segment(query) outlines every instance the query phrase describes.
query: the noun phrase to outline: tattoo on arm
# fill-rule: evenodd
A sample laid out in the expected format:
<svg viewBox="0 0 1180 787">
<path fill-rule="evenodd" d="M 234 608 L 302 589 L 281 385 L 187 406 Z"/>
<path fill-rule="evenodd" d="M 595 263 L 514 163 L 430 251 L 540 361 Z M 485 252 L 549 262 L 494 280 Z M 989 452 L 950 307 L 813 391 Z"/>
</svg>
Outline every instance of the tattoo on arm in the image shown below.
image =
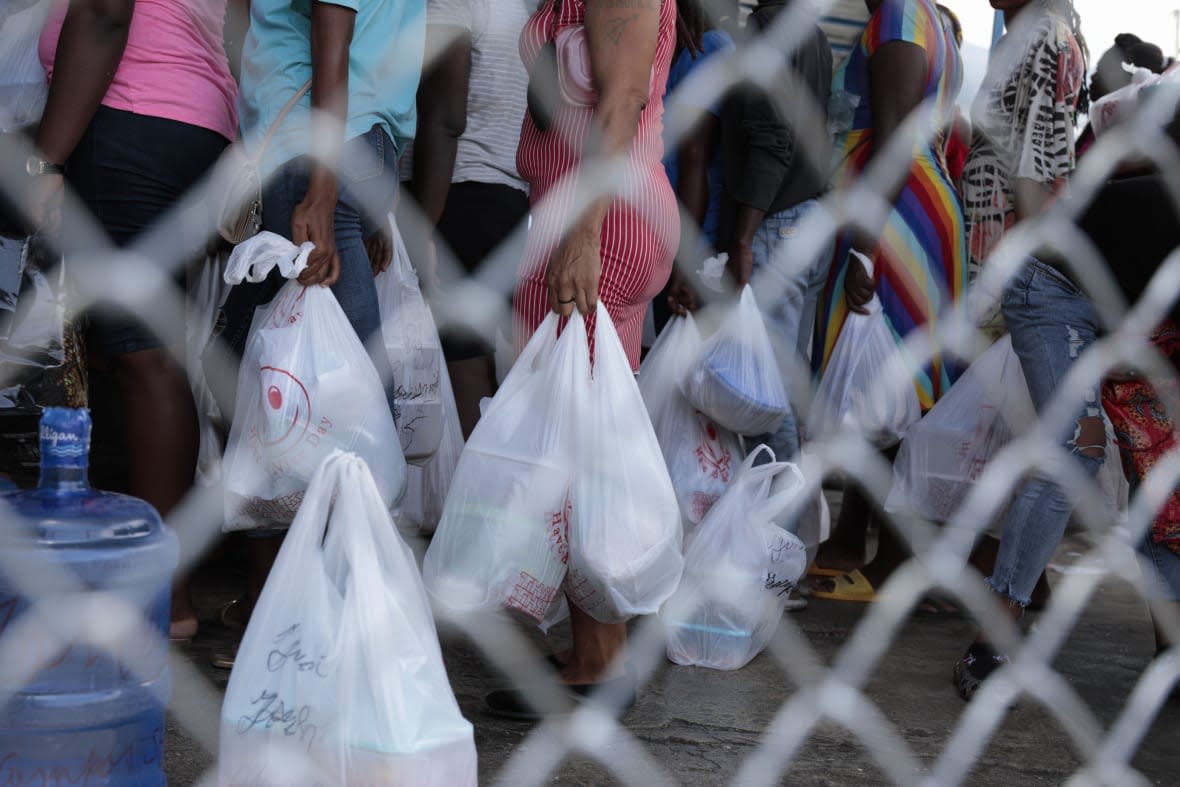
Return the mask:
<svg viewBox="0 0 1180 787">
<path fill-rule="evenodd" d="M 612 19 L 608 24 L 608 28 L 606 33 L 608 38 L 614 45 L 618 46 L 624 33 L 630 24 L 640 17 L 637 13 L 628 17 Z M 626 0 L 617 0 L 621 2 Z"/>
</svg>

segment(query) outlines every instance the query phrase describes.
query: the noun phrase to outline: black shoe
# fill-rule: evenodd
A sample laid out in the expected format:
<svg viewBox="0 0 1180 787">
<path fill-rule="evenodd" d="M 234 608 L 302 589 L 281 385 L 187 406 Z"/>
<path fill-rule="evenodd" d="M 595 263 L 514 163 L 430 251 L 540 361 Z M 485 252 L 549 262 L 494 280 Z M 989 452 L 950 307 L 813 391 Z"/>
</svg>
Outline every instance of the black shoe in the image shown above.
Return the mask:
<svg viewBox="0 0 1180 787">
<path fill-rule="evenodd" d="M 982 684 L 990 675 L 1009 661 L 1007 656 L 998 652 L 989 643 L 973 643 L 956 666 L 953 673 L 953 681 L 960 697 L 968 702 Z"/>
<path fill-rule="evenodd" d="M 587 684 L 565 685 L 570 703 L 557 713 L 569 713 L 576 709 L 578 704 L 592 701 L 599 690 L 611 695 L 625 691 L 623 703 L 619 709 L 619 715 L 623 714 L 633 706 L 637 695 L 635 684 L 629 674 L 610 680 Z M 515 689 L 503 689 L 490 692 L 485 699 L 489 712 L 500 717 L 524 721 L 534 721 L 542 719 L 546 714 L 533 707 L 522 692 Z"/>
</svg>

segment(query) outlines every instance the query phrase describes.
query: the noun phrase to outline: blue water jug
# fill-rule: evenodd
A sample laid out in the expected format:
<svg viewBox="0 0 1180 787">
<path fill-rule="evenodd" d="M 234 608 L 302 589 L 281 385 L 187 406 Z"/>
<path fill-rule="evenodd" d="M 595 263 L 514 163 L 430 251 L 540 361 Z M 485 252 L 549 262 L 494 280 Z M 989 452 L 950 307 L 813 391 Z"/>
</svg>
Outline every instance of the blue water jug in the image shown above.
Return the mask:
<svg viewBox="0 0 1180 787">
<path fill-rule="evenodd" d="M 134 787 L 165 784 L 163 757 L 165 709 L 170 686 L 166 660 L 171 578 L 178 561 L 178 542 L 149 504 L 133 497 L 93 490 L 88 486 L 87 471 L 91 420 L 87 410 L 46 408 L 40 425 L 41 475 L 38 489 L 0 494 L 0 785 L 76 785 Z"/>
</svg>

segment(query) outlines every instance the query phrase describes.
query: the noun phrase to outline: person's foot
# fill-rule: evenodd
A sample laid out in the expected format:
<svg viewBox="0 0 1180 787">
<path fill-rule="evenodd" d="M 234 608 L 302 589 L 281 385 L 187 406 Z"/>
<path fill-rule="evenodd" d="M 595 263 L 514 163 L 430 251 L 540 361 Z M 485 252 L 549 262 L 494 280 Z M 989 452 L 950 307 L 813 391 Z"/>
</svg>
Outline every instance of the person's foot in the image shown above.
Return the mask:
<svg viewBox="0 0 1180 787">
<path fill-rule="evenodd" d="M 612 678 L 593 681 L 569 682 L 562 675 L 562 682 L 567 690 L 567 701 L 562 707 L 554 709 L 558 713 L 571 712 L 581 703 L 594 700 L 595 695 L 605 694 L 611 703 L 610 710 L 618 709 L 621 714 L 635 703 L 637 688 L 634 679 L 625 670 L 619 675 Z M 520 721 L 533 721 L 541 719 L 545 714 L 530 703 L 524 693 L 514 688 L 491 691 L 485 699 L 488 711 L 493 715 Z M 550 655 L 549 662 L 554 662 L 557 655 Z M 621 705 L 614 704 L 621 700 Z"/>
<path fill-rule="evenodd" d="M 867 582 L 869 592 L 873 593 L 885 583 L 896 566 L 884 566 L 881 561 L 875 560 L 859 569 L 851 569 L 844 575 L 836 577 L 820 576 L 812 576 L 807 579 L 807 587 L 809 592 L 829 596 L 839 593 L 842 586 L 844 576 L 853 575 L 858 572 Z"/>
<path fill-rule="evenodd" d="M 991 645 L 985 642 L 976 642 L 971 645 L 955 667 L 952 678 L 959 696 L 965 701 L 969 701 L 987 678 L 994 672 L 1008 663 L 1008 657 L 1000 653 Z"/>
<path fill-rule="evenodd" d="M 830 541 L 820 545 L 813 566 L 828 571 L 848 572 L 859 568 L 864 565 L 864 559 L 863 548 L 858 551 L 852 548 L 833 545 Z"/>
<path fill-rule="evenodd" d="M 619 659 L 613 659 L 607 664 L 592 664 L 579 658 L 571 651 L 565 665 L 559 672 L 560 680 L 568 686 L 580 686 L 591 685 L 623 677 L 627 674 L 625 664 Z"/>
<path fill-rule="evenodd" d="M 170 640 L 177 642 L 187 642 L 195 637 L 199 629 L 199 623 L 197 614 L 192 602 L 190 593 L 186 584 L 178 584 L 173 591 L 171 602 L 169 634 Z"/>
<path fill-rule="evenodd" d="M 189 642 L 195 637 L 199 630 L 199 622 L 195 614 L 190 616 L 180 617 L 173 617 L 170 622 L 169 631 L 169 637 L 172 642 Z"/>
</svg>

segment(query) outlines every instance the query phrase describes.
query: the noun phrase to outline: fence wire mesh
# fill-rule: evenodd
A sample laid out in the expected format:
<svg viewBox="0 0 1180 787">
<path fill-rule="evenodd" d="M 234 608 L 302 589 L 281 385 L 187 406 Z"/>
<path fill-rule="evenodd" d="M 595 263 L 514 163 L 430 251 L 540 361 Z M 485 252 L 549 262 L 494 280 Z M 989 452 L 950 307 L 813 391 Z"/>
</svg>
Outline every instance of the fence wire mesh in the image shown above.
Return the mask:
<svg viewBox="0 0 1180 787">
<path fill-rule="evenodd" d="M 1065 733 L 1078 763 L 1070 784 L 1144 784 L 1177 778 L 1174 771 L 1148 778 L 1132 762 L 1180 678 L 1180 654 L 1167 649 L 1145 666 L 1114 720 L 1100 718 L 1054 665 L 1105 580 L 1118 577 L 1143 598 L 1169 640 L 1180 643 L 1180 618 L 1162 596 L 1157 571 L 1132 551 L 1180 479 L 1180 457 L 1172 456 L 1147 477 L 1123 516 L 1114 515 L 1094 480 L 1083 473 L 1057 438 L 1074 420 L 1079 400 L 1113 370 L 1133 369 L 1158 380 L 1175 376 L 1147 339 L 1180 293 L 1180 249 L 1162 263 L 1139 302 L 1125 303 L 1107 261 L 1078 226 L 1079 217 L 1112 173 L 1131 158 L 1153 162 L 1180 211 L 1180 151 L 1162 130 L 1177 112 L 1176 83 L 1154 92 L 1135 118 L 1100 137 L 1072 176 L 1068 196 L 1007 233 L 962 301 L 904 340 L 903 359 L 881 388 L 899 391 L 913 384 L 911 372 L 938 354 L 970 362 L 986 344 L 976 326 L 1031 255 L 1046 248 L 1056 250 L 1094 303 L 1106 333 L 1078 359 L 1033 428 L 1017 436 L 989 462 L 963 505 L 946 524 L 890 512 L 887 519 L 913 555 L 890 578 L 831 660 L 792 615 L 785 616 L 766 653 L 794 688 L 763 700 L 778 708 L 729 779 L 736 785 L 767 785 L 794 781 L 791 770 L 808 744 L 840 726 L 867 752 L 879 773 L 864 777 L 900 784 L 952 785 L 966 783 L 1016 700 L 1028 697 Z M 219 255 L 205 253 L 215 235 L 210 210 L 232 173 L 217 169 L 128 247 L 116 248 L 80 200 L 67 194 L 58 231 L 39 238 L 63 261 L 69 290 L 60 294 L 71 317 L 84 314 L 97 301 L 116 299 L 152 327 L 187 370 L 200 363 L 213 388 L 237 374 L 237 359 L 186 344 L 184 314 L 190 315 L 189 337 L 207 338 L 213 326 L 190 324 L 209 315 L 176 283 L 188 267 L 218 265 Z M 1012 659 L 957 714 L 937 721 L 952 731 L 937 756 L 907 735 L 867 688 L 895 646 L 916 603 L 934 588 L 948 593 Z M 1052 602 L 1026 635 L 1013 624 L 967 558 L 976 539 L 999 518 L 1023 479 L 1033 472 L 1053 478 L 1080 502 L 1073 515 L 1089 548 L 1054 590 Z M 89 592 L 68 572 L 28 566 L 13 552 L 0 551 L 0 571 L 35 603 L 10 620 L 0 599 L 0 705 L 69 646 L 113 652 L 133 674 L 137 666 L 119 644 L 153 638 L 138 611 L 118 598 Z M 519 736 L 488 781 L 511 786 L 551 782 L 570 758 L 591 759 L 620 784 L 678 784 L 677 767 L 619 717 L 627 699 L 620 695 L 551 716 Z M 835 3 L 793 1 L 768 30 L 737 29 L 737 51 L 702 64 L 679 89 L 699 108 L 715 104 L 736 87 L 764 89 L 799 135 L 801 153 L 827 172 L 831 148 L 823 113 L 784 68 L 811 28 Z M 841 231 L 880 232 L 892 207 L 886 198 L 907 175 L 915 148 L 940 135 L 938 107 L 925 103 L 913 112 L 864 174 L 849 187 L 830 191 L 802 226 L 790 257 L 774 260 L 774 266 L 793 273 Z M 511 322 L 508 307 L 528 226 L 524 223 L 470 276 L 438 239 L 437 274 L 446 295 L 431 304 L 438 327 L 462 326 L 488 338 Z M 464 641 L 542 708 L 564 711 L 565 696 L 538 655 L 532 634 L 504 616 L 458 616 L 436 609 L 445 641 Z M 893 469 L 864 435 L 848 429 L 819 435 L 800 462 L 812 493 L 827 479 L 853 481 L 884 511 Z M 177 725 L 209 754 L 217 752 L 221 689 L 181 650 L 168 655 L 173 678 L 168 709 Z M 222 538 L 223 490 L 214 471 L 204 476 L 165 519 L 181 539 L 182 573 L 192 571 Z M 567 229 L 585 206 L 604 195 L 618 197 L 625 161 L 596 161 L 580 168 L 571 205 L 534 205 L 533 214 L 559 209 Z M 633 622 L 627 655 L 641 685 L 660 681 L 666 666 L 664 626 L 654 617 Z M 19 136 L 0 136 L 0 190 L 16 205 L 24 204 L 29 183 L 21 168 L 31 149 Z M 436 232 L 403 189 L 397 212 L 399 229 L 412 245 Z M 811 371 L 786 350 L 778 358 L 803 411 L 813 391 Z M 668 114 L 669 139 L 682 140 L 700 116 Z M 782 278 L 755 275 L 754 289 L 772 301 Z M 20 382 L 13 367 L 5 365 L 0 391 Z M 698 227 L 690 227 L 690 248 L 707 246 Z M 33 784 L 7 775 L 0 761 L 0 783 Z M 993 63 L 989 75 L 1003 74 L 1016 63 Z M 1162 404 L 1175 414 L 1180 403 L 1165 392 Z M 14 513 L 4 511 L 5 528 L 20 526 Z M 217 784 L 216 765 L 198 783 Z M 700 263 L 682 254 L 679 265 Z"/>
</svg>

